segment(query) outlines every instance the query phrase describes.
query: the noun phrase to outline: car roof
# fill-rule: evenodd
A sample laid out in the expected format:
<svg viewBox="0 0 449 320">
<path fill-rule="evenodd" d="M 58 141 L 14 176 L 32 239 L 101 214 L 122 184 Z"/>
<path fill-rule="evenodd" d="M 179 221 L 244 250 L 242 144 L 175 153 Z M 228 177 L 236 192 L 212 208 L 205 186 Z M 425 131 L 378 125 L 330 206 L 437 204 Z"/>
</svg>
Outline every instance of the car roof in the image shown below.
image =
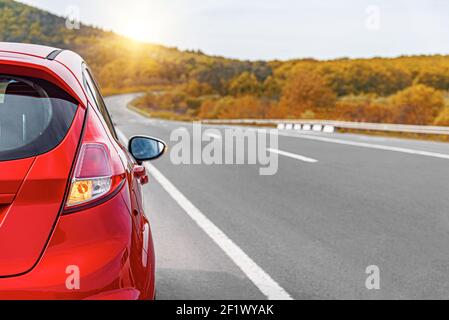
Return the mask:
<svg viewBox="0 0 449 320">
<path fill-rule="evenodd" d="M 4 42 L 0 42 L 0 51 L 6 51 L 14 53 L 23 54 L 34 56 L 42 58 L 46 58 L 50 53 L 59 49 L 47 46 L 31 44 L 16 43 Z"/>
<path fill-rule="evenodd" d="M 17 65 L 37 70 L 44 71 L 48 77 L 52 77 L 59 81 L 57 84 L 62 81 L 63 87 L 75 98 L 84 105 L 87 105 L 87 99 L 83 84 L 83 59 L 77 54 L 68 50 L 63 50 L 56 48 L 47 46 L 31 44 L 0 42 L 0 65 Z"/>
</svg>

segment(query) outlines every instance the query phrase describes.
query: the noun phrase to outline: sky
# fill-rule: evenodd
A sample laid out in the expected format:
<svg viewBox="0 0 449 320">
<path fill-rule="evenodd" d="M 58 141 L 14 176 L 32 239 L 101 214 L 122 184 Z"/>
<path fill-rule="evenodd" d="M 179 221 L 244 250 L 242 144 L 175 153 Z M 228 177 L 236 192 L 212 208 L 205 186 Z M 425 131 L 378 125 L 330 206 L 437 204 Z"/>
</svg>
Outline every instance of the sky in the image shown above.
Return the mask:
<svg viewBox="0 0 449 320">
<path fill-rule="evenodd" d="M 449 0 L 241 0 L 33 0 L 22 0 L 24 2 L 62 16 L 78 12 L 81 22 L 117 32 L 141 41 L 161 44 L 186 49 L 201 50 L 208 54 L 251 60 L 262 60 L 302 58 L 331 59 L 345 57 L 352 58 L 382 56 L 390 57 L 394 56 L 420 54 L 449 54 Z"/>
</svg>

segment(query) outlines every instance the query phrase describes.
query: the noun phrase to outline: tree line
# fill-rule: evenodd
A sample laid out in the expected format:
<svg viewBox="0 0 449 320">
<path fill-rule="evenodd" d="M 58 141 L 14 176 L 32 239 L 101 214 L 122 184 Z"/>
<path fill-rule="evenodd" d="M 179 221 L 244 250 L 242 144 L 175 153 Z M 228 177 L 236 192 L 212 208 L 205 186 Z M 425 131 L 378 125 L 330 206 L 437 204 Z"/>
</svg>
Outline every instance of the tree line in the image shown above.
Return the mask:
<svg viewBox="0 0 449 320">
<path fill-rule="evenodd" d="M 74 50 L 82 55 L 93 70 L 105 93 L 116 93 L 128 91 L 148 91 L 145 95 L 134 102 L 137 107 L 169 117 L 183 116 L 189 118 L 320 118 L 356 121 L 449 125 L 449 108 L 447 101 L 449 86 L 449 56 L 406 56 L 390 59 L 383 58 L 363 59 L 341 59 L 326 61 L 307 59 L 284 61 L 244 61 L 207 55 L 200 51 L 183 51 L 158 45 L 139 43 L 113 33 L 82 24 L 79 30 L 66 29 L 65 19 L 36 8 L 10 0 L 0 0 L 0 41 L 28 42 Z"/>
</svg>

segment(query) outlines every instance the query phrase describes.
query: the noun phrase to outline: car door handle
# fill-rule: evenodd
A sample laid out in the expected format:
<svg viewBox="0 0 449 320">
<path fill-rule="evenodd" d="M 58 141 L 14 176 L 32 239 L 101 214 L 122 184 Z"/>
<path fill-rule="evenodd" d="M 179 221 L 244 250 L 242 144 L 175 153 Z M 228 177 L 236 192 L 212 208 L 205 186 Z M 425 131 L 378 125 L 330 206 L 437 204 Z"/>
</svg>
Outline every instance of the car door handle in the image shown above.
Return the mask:
<svg viewBox="0 0 449 320">
<path fill-rule="evenodd" d="M 149 182 L 149 178 L 147 174 L 145 166 L 137 165 L 133 167 L 133 173 L 134 177 L 136 177 L 143 186 Z"/>
</svg>

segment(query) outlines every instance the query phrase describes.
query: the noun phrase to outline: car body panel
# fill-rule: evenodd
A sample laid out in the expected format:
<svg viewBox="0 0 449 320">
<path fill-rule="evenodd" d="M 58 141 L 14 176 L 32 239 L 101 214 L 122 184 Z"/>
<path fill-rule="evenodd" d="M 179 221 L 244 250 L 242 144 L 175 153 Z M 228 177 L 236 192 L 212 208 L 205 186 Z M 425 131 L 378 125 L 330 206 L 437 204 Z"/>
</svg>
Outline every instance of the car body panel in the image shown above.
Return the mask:
<svg viewBox="0 0 449 320">
<path fill-rule="evenodd" d="M 152 299 L 154 295 L 154 282 L 146 275 L 153 274 L 154 264 L 144 265 L 140 263 L 139 273 L 130 267 L 138 265 L 141 260 L 142 251 L 139 258 L 133 257 L 134 247 L 133 238 L 136 231 L 133 228 L 130 212 L 123 198 L 130 197 L 125 185 L 119 194 L 109 201 L 98 206 L 86 210 L 81 213 L 66 215 L 59 218 L 50 241 L 41 259 L 34 269 L 26 274 L 16 277 L 0 279 L 0 299 L 86 299 L 112 291 L 133 288 L 139 292 L 139 299 Z M 80 274 L 80 284 L 78 289 L 67 286 L 66 282 L 70 280 L 72 266 L 78 267 Z M 136 286 L 137 283 L 146 283 L 146 285 Z"/>
<path fill-rule="evenodd" d="M 26 175 L 21 182 L 13 202 L 5 212 L 0 227 L 0 276 L 4 277 L 17 275 L 27 272 L 35 265 L 44 249 L 59 213 L 66 193 L 67 183 L 78 146 L 84 122 L 84 110 L 80 108 L 77 113 L 71 128 L 63 141 L 53 151 L 35 157 L 29 169 L 25 172 L 25 167 L 21 168 L 20 176 Z M 0 162 L 0 172 L 9 171 L 10 166 L 14 161 Z M 10 185 L 10 180 L 2 174 L 0 178 L 0 184 Z M 18 160 L 17 165 L 23 164 L 25 160 Z M 16 180 L 16 186 L 20 182 Z"/>
<path fill-rule="evenodd" d="M 82 61 L 81 57 L 75 54 L 69 54 L 65 53 L 61 59 L 55 61 L 49 60 L 44 57 L 36 56 L 9 51 L 10 48 L 7 43 L 0 43 L 0 72 L 8 74 L 34 77 L 43 79 L 49 81 L 62 88 L 80 103 L 85 108 L 87 104 L 87 98 L 82 83 L 81 65 L 77 68 L 73 67 Z M 69 69 L 70 65 L 75 69 Z"/>
<path fill-rule="evenodd" d="M 12 161 L 0 162 L 0 195 L 15 195 L 19 189 L 24 179 L 32 165 L 34 163 L 35 157 L 31 157 L 33 158 L 29 158 Z M 10 204 L 10 202 L 2 203 L 0 204 Z"/>
</svg>

